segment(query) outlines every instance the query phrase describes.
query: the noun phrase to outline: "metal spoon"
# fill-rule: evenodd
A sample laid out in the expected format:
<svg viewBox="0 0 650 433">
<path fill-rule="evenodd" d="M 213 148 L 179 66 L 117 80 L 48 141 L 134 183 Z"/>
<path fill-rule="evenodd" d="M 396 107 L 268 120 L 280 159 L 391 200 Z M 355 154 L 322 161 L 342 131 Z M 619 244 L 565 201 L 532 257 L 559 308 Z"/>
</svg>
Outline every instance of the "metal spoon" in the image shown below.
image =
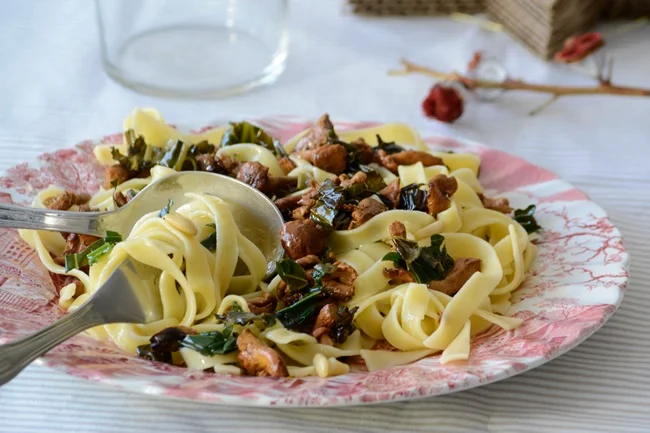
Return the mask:
<svg viewBox="0 0 650 433">
<path fill-rule="evenodd" d="M 148 185 L 124 206 L 113 211 L 105 212 L 77 212 L 37 209 L 4 204 L 0 204 L 0 227 L 45 230 L 85 234 L 104 237 L 107 230 L 118 232 L 124 237 L 128 236 L 136 221 L 144 214 L 161 209 L 167 204 L 169 199 L 173 200 L 174 208 L 189 202 L 184 193 L 190 192 L 211 194 L 224 200 L 229 204 L 235 220 L 242 234 L 258 246 L 267 259 L 267 275 L 274 273 L 276 261 L 282 258 L 284 252 L 278 237 L 283 224 L 283 218 L 276 206 L 266 196 L 256 189 L 244 183 L 229 177 L 205 172 L 181 172 L 170 175 Z"/>
<path fill-rule="evenodd" d="M 67 212 L 36 209 L 0 204 L 0 227 L 8 227 L 73 232 L 103 236 L 108 229 L 128 235 L 138 218 L 144 214 L 162 208 L 171 198 L 177 206 L 184 204 L 188 199 L 183 195 L 187 192 L 207 193 L 220 197 L 229 203 L 242 234 L 255 243 L 267 257 L 267 271 L 271 274 L 284 253 L 278 236 L 283 223 L 281 214 L 272 202 L 258 190 L 229 177 L 203 172 L 184 172 L 171 175 L 147 186 L 136 197 L 123 207 L 111 212 Z M 146 266 L 127 260 L 121 265 L 84 305 L 48 327 L 24 339 L 0 346 L 0 385 L 7 383 L 30 363 L 54 347 L 75 335 L 94 326 L 112 323 L 148 323 L 162 318 L 161 306 L 155 295 L 150 292 L 153 284 L 142 284 L 151 277 L 151 272 L 143 272 Z"/>
</svg>

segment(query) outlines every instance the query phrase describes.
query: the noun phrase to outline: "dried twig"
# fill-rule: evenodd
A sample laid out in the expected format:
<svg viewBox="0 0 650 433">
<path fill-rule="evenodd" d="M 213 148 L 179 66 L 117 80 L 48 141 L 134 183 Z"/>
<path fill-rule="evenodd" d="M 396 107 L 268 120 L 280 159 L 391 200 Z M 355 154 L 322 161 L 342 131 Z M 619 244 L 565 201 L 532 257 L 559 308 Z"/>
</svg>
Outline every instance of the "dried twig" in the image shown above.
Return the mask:
<svg viewBox="0 0 650 433">
<path fill-rule="evenodd" d="M 632 96 L 650 96 L 650 89 L 622 86 L 614 85 L 609 82 L 604 82 L 594 86 L 560 86 L 529 83 L 521 80 L 508 79 L 502 82 L 473 79 L 462 75 L 456 72 L 447 73 L 415 64 L 402 59 L 403 70 L 388 71 L 392 75 L 401 75 L 417 73 L 429 76 L 441 81 L 454 81 L 459 83 L 469 90 L 480 88 L 489 89 L 502 89 L 506 91 L 519 90 L 550 94 L 554 96 L 551 102 L 561 96 L 576 95 L 609 95 Z"/>
<path fill-rule="evenodd" d="M 536 108 L 530 111 L 528 115 L 533 116 L 540 113 L 541 112 L 549 106 L 559 98 L 559 95 L 553 95 L 551 98 Z"/>
</svg>

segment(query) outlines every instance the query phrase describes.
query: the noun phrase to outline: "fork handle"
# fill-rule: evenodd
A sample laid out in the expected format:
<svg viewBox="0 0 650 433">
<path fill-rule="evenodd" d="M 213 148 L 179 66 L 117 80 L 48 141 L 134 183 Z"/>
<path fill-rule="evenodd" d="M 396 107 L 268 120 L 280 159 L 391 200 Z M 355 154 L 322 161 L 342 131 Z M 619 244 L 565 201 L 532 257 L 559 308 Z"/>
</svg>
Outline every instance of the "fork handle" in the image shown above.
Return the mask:
<svg viewBox="0 0 650 433">
<path fill-rule="evenodd" d="M 64 341 L 81 332 L 94 326 L 100 325 L 105 322 L 97 312 L 93 310 L 92 301 L 85 304 L 75 311 L 67 315 L 53 324 L 24 339 L 0 346 L 0 387 L 12 379 L 34 360 Z"/>
<path fill-rule="evenodd" d="M 99 225 L 100 217 L 104 212 L 82 212 L 56 211 L 45 209 L 38 209 L 5 204 L 0 204 L 0 228 L 15 228 L 54 231 L 76 233 L 98 236 L 100 237 L 105 235 L 104 231 L 100 229 Z"/>
</svg>

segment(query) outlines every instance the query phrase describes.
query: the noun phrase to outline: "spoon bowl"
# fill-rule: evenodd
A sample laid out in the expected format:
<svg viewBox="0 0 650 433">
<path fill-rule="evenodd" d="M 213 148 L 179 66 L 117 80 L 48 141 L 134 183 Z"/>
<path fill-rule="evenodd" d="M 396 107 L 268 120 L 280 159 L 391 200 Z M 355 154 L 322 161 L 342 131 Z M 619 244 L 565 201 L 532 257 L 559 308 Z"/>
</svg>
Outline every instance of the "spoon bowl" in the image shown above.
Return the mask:
<svg viewBox="0 0 650 433">
<path fill-rule="evenodd" d="M 218 197 L 227 202 L 237 225 L 243 235 L 258 246 L 267 259 L 267 276 L 274 274 L 276 261 L 281 260 L 284 253 L 279 237 L 280 231 L 284 222 L 281 214 L 273 202 L 257 189 L 230 177 L 206 172 L 180 172 L 169 175 L 150 184 L 144 188 L 131 200 L 125 205 L 113 211 L 101 212 L 77 212 L 37 209 L 0 204 L 0 227 L 46 230 L 86 234 L 101 237 L 105 236 L 107 231 L 116 231 L 126 238 L 141 215 L 162 209 L 171 198 L 174 207 L 181 206 L 189 201 L 185 193 L 204 193 Z"/>
</svg>

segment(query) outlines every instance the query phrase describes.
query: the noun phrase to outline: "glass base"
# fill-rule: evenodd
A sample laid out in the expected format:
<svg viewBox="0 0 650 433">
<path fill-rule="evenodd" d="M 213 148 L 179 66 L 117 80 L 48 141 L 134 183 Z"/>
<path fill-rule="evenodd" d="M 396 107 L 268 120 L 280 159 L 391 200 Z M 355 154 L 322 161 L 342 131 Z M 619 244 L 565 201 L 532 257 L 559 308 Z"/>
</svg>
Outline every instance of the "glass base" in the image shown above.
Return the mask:
<svg viewBox="0 0 650 433">
<path fill-rule="evenodd" d="M 114 59 L 105 59 L 105 68 L 108 74 L 119 83 L 136 91 L 157 96 L 188 98 L 216 98 L 234 95 L 275 81 L 284 70 L 287 53 L 287 39 L 285 34 L 278 50 L 274 52 L 262 41 L 239 29 L 226 27 L 191 25 L 177 25 L 169 27 L 162 27 L 136 34 L 123 43 Z"/>
</svg>

